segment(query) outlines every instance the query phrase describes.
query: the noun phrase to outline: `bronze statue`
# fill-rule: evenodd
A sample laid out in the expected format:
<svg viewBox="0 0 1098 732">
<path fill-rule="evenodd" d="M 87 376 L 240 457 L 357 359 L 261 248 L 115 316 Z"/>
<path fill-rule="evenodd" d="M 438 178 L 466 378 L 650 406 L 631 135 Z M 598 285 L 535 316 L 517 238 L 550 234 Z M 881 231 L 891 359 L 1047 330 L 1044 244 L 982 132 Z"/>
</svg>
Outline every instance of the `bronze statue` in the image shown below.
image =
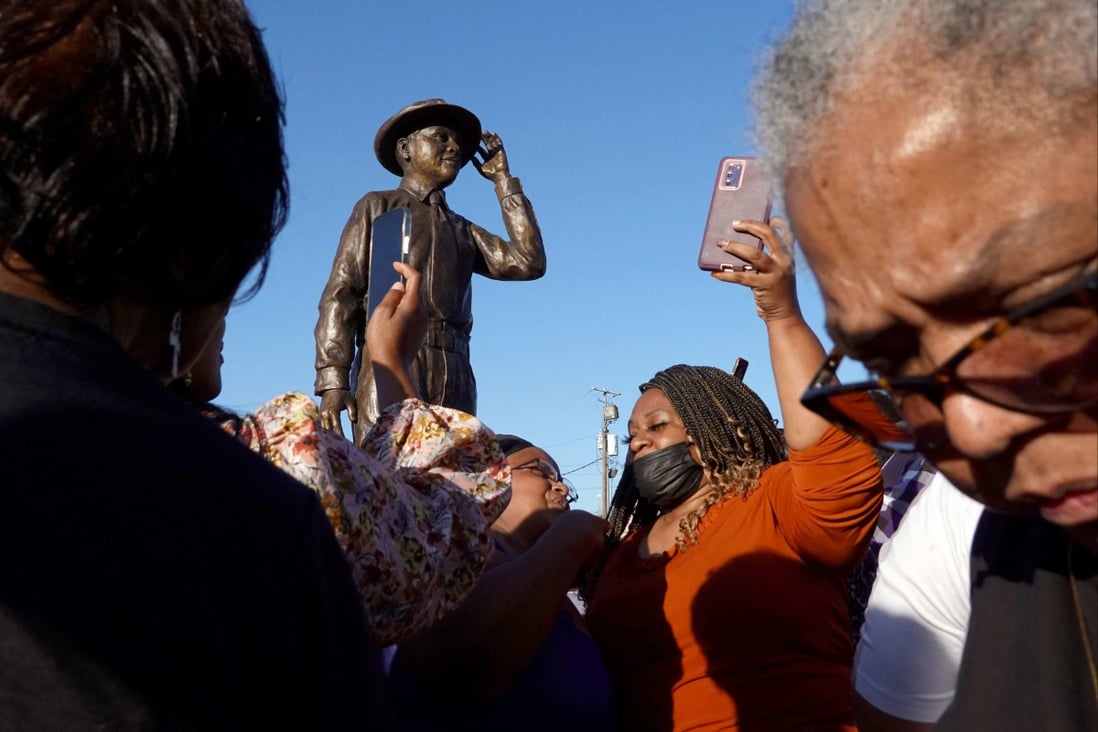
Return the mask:
<svg viewBox="0 0 1098 732">
<path fill-rule="evenodd" d="M 377 216 L 401 205 L 412 210 L 411 241 L 409 263 L 423 274 L 422 298 L 431 326 L 411 370 L 422 398 L 426 401 L 476 413 L 476 385 L 469 359 L 469 340 L 472 327 L 471 280 L 473 272 L 499 280 L 534 280 L 544 275 L 546 264 L 544 248 L 532 205 L 523 193 L 519 179 L 511 176 L 501 138 L 492 132 L 481 133 L 480 121 L 472 112 L 437 98 L 407 105 L 381 125 L 374 140 L 375 155 L 383 167 L 402 178 L 396 190 L 369 192 L 356 203 L 342 234 L 329 279 L 320 300 L 316 330 L 316 393 L 321 396 L 321 411 L 325 426 L 341 433 L 340 412 L 346 409 L 354 426 L 354 441 L 359 444 L 378 414 L 373 375 L 364 341 L 365 323 L 364 301 L 367 291 L 371 223 Z M 510 241 L 504 240 L 449 210 L 442 191 L 455 180 L 460 169 L 471 159 L 482 176 L 493 181 Z"/>
</svg>

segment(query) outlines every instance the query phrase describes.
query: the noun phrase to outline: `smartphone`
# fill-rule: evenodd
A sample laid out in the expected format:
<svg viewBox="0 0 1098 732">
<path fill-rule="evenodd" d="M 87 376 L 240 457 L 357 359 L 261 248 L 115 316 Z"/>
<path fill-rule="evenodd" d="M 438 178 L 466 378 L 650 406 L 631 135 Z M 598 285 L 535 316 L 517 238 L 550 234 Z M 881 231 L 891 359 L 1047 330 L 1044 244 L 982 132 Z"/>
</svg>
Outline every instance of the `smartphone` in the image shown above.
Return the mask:
<svg viewBox="0 0 1098 732">
<path fill-rule="evenodd" d="M 718 244 L 724 241 L 736 241 L 762 247 L 760 238 L 733 230 L 731 222 L 739 220 L 755 220 L 768 222 L 770 215 L 770 187 L 766 176 L 754 157 L 725 157 L 720 162 L 698 260 L 698 268 L 709 271 L 745 271 L 752 268 L 745 260 L 725 252 Z"/>
<path fill-rule="evenodd" d="M 398 207 L 378 216 L 372 223 L 370 250 L 369 272 L 367 285 L 366 314 L 367 320 L 394 283 L 404 278 L 392 267 L 394 261 L 407 262 L 409 253 L 411 226 L 411 211 L 405 207 Z"/>
</svg>

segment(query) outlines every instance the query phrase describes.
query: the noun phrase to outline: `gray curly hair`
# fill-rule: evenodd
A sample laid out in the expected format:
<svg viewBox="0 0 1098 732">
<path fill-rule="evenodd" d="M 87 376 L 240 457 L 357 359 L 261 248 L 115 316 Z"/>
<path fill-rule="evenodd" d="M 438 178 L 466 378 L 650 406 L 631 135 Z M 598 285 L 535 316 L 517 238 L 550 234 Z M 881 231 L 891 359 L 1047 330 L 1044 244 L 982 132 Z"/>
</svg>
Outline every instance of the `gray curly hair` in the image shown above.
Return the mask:
<svg viewBox="0 0 1098 732">
<path fill-rule="evenodd" d="M 871 74 L 877 91 L 883 84 L 914 93 L 933 88 L 935 94 L 950 94 L 966 106 L 982 133 L 1006 132 L 1036 123 L 1053 135 L 1092 115 L 1098 103 L 1098 5 L 1092 0 L 804 0 L 787 35 L 773 51 L 754 88 L 758 144 L 780 191 L 788 171 L 816 148 L 814 136 L 839 99 L 863 91 L 858 82 Z"/>
</svg>

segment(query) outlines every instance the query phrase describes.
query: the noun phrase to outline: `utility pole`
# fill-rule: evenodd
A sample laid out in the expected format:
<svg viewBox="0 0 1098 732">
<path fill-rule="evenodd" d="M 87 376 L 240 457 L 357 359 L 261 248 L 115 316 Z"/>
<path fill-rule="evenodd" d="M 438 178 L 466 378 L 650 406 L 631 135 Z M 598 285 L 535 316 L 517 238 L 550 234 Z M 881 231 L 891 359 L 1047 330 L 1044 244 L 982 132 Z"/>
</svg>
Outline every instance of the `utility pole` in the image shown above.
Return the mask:
<svg viewBox="0 0 1098 732">
<path fill-rule="evenodd" d="M 620 417 L 617 406 L 612 403 L 612 398 L 622 394 L 600 387 L 592 387 L 588 392 L 595 391 L 601 394 L 600 401 L 602 405 L 602 425 L 597 440 L 597 444 L 601 457 L 601 517 L 606 518 L 608 514 L 609 479 L 613 477 L 609 465 L 609 458 L 617 455 L 617 436 L 609 432 L 609 425 Z"/>
</svg>

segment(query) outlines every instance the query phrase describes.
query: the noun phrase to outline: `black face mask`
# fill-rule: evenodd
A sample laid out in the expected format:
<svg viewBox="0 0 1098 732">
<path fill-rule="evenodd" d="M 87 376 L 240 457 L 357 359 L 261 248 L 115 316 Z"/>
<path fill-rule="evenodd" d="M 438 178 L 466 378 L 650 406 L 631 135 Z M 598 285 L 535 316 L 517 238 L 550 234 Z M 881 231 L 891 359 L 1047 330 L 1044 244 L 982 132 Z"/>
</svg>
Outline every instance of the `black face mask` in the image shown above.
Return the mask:
<svg viewBox="0 0 1098 732">
<path fill-rule="evenodd" d="M 664 510 L 672 509 L 680 504 L 698 489 L 703 475 L 703 468 L 692 459 L 689 451 L 690 443 L 682 442 L 653 452 L 634 461 L 631 466 L 634 478 L 634 485 L 642 498 Z"/>
</svg>

